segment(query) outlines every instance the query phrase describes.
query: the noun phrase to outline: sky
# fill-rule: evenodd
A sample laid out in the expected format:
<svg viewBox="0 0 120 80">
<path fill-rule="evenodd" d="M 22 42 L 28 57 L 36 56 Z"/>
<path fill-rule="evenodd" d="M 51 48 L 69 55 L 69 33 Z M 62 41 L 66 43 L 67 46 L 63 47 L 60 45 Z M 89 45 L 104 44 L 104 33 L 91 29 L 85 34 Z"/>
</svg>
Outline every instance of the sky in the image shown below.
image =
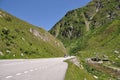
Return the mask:
<svg viewBox="0 0 120 80">
<path fill-rule="evenodd" d="M 92 0 L 0 0 L 0 9 L 1 9 L 8 12 L 9 13 L 27 22 L 36 26 L 44 28 L 45 30 L 49 30 L 64 16 L 68 11 L 78 8 L 85 6 L 87 3 L 91 1 Z"/>
</svg>

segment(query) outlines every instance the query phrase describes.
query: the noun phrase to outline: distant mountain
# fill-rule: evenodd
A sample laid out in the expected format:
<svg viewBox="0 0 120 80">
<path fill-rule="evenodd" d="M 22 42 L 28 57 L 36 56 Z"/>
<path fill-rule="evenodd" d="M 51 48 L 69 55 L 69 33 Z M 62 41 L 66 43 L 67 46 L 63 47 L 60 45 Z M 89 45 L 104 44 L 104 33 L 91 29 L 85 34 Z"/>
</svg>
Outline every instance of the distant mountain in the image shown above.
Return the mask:
<svg viewBox="0 0 120 80">
<path fill-rule="evenodd" d="M 87 67 L 88 65 L 86 67 L 86 59 L 91 58 L 95 58 L 95 60 L 97 59 L 104 60 L 104 58 L 108 58 L 106 59 L 111 62 L 102 65 L 112 66 L 120 68 L 120 0 L 92 0 L 92 1 L 87 4 L 87 5 L 81 8 L 76 9 L 68 12 L 59 22 L 57 22 L 49 32 L 57 38 L 62 41 L 65 46 L 70 54 L 79 56 L 80 58 L 81 64 L 82 62 L 84 66 L 88 71 L 88 72 L 92 73 L 95 75 L 96 75 L 94 69 Z M 101 73 L 105 71 L 103 69 L 102 72 L 98 73 L 99 79 L 97 80 L 109 80 L 109 78 L 107 77 L 103 77 L 103 76 L 108 74 L 107 72 L 111 72 L 109 71 L 105 70 L 106 74 L 103 74 Z M 120 76 L 117 76 L 118 80 L 119 78 Z M 100 71 L 99 69 L 98 71 Z M 117 73 L 116 75 L 118 75 Z"/>
<path fill-rule="evenodd" d="M 40 28 L 37 27 L 30 24 L 15 17 L 2 10 L 0 10 L 0 58 L 32 58 L 49 57 L 53 57 L 62 56 L 67 53 L 63 45 L 60 41 L 56 39 L 46 31 L 44 29 Z"/>
</svg>

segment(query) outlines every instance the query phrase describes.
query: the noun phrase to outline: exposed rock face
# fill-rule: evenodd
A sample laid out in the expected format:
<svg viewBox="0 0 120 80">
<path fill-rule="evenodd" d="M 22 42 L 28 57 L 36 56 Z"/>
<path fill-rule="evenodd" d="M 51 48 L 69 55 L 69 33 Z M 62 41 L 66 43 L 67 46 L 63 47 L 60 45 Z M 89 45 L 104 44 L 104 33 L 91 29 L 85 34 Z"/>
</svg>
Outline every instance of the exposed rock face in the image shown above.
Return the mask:
<svg viewBox="0 0 120 80">
<path fill-rule="evenodd" d="M 71 62 L 77 66 L 80 67 L 80 63 L 78 59 L 75 57 L 69 60 L 71 61 Z"/>
<path fill-rule="evenodd" d="M 30 28 L 30 32 L 37 37 L 38 37 L 44 41 L 49 41 L 48 37 L 46 36 L 48 35 L 42 34 L 38 31 L 34 29 Z"/>
<path fill-rule="evenodd" d="M 0 51 L 0 55 L 3 56 L 5 55 Z"/>
<path fill-rule="evenodd" d="M 6 15 L 0 11 L 0 17 L 4 17 Z"/>
<path fill-rule="evenodd" d="M 114 53 L 119 54 L 120 52 L 116 50 L 115 49 Z"/>
<path fill-rule="evenodd" d="M 41 39 L 45 42 L 50 42 L 50 44 L 52 40 L 53 42 L 55 43 L 53 44 L 55 48 L 55 46 L 61 48 L 61 46 L 65 46 L 59 41 L 55 40 L 53 40 L 55 38 L 53 36 L 49 35 L 49 36 L 45 34 L 47 33 L 41 33 L 38 31 L 34 29 L 32 29 L 31 27 L 29 31 L 35 36 Z M 66 49 L 63 47 L 62 48 L 63 52 L 64 50 L 64 54 L 67 54 Z M 51 38 L 49 37 L 51 36 Z"/>
</svg>

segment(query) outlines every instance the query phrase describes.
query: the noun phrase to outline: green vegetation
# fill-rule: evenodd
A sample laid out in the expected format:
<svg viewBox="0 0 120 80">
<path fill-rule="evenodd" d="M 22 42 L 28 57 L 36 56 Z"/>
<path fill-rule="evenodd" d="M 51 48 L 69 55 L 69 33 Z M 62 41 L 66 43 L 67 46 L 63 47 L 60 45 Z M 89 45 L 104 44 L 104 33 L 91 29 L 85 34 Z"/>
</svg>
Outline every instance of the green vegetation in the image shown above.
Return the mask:
<svg viewBox="0 0 120 80">
<path fill-rule="evenodd" d="M 88 65 L 90 66 L 86 65 L 85 66 L 88 72 L 97 77 L 99 77 L 96 79 L 101 80 L 107 80 L 112 79 L 110 80 L 115 80 L 117 79 L 110 74 L 113 74 L 113 72 L 111 72 L 105 68 L 100 66 L 101 65 L 95 66 L 96 65 L 92 66 L 94 65 Z"/>
<path fill-rule="evenodd" d="M 2 10 L 0 10 L 0 59 L 21 58 L 35 58 L 52 57 L 63 56 L 66 52 L 64 47 L 60 41 L 56 39 L 47 32 L 41 28 L 39 28 L 30 24 L 15 17 L 9 14 Z"/>
<path fill-rule="evenodd" d="M 68 69 L 66 73 L 67 73 L 65 79 L 66 80 L 96 80 L 92 77 L 90 76 L 93 76 L 85 71 L 85 70 L 78 67 L 72 63 L 68 61 L 67 60 L 68 64 Z"/>
<path fill-rule="evenodd" d="M 120 76 L 115 77 L 117 76 L 115 75 L 120 75 L 120 73 L 110 76 L 109 71 L 109 69 L 104 70 L 102 66 L 111 66 L 109 67 L 119 68 L 120 70 L 120 0 L 94 0 L 90 2 L 85 6 L 81 8 L 80 8 L 70 11 L 57 23 L 55 25 L 49 32 L 57 38 L 62 41 L 65 46 L 67 50 L 70 55 L 75 55 L 80 57 L 81 64 L 83 64 L 84 68 L 90 73 L 94 75 L 95 75 L 96 71 L 99 75 L 97 75 L 99 80 L 108 80 L 110 79 L 115 80 L 120 78 Z M 87 63 L 87 59 L 89 58 L 98 58 L 102 60 L 106 59 L 107 61 L 105 62 L 104 60 L 100 67 L 98 68 L 94 67 L 96 66 L 90 66 L 95 70 L 91 71 L 91 67 L 89 70 L 88 68 L 89 64 Z M 101 76 L 102 73 L 103 76 Z"/>
</svg>

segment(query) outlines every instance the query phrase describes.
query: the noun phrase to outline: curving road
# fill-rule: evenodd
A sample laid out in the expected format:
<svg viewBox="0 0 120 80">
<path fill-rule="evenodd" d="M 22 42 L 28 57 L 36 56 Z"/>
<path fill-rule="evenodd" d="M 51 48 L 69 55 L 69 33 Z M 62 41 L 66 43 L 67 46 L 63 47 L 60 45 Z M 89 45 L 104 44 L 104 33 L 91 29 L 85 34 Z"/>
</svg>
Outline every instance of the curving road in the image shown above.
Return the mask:
<svg viewBox="0 0 120 80">
<path fill-rule="evenodd" d="M 64 80 L 65 75 L 67 67 L 68 67 L 68 64 L 64 62 L 63 61 L 67 59 L 71 58 L 73 57 L 68 57 L 66 58 L 55 58 L 39 59 L 24 59 L 8 60 L 0 60 L 0 80 Z"/>
</svg>

